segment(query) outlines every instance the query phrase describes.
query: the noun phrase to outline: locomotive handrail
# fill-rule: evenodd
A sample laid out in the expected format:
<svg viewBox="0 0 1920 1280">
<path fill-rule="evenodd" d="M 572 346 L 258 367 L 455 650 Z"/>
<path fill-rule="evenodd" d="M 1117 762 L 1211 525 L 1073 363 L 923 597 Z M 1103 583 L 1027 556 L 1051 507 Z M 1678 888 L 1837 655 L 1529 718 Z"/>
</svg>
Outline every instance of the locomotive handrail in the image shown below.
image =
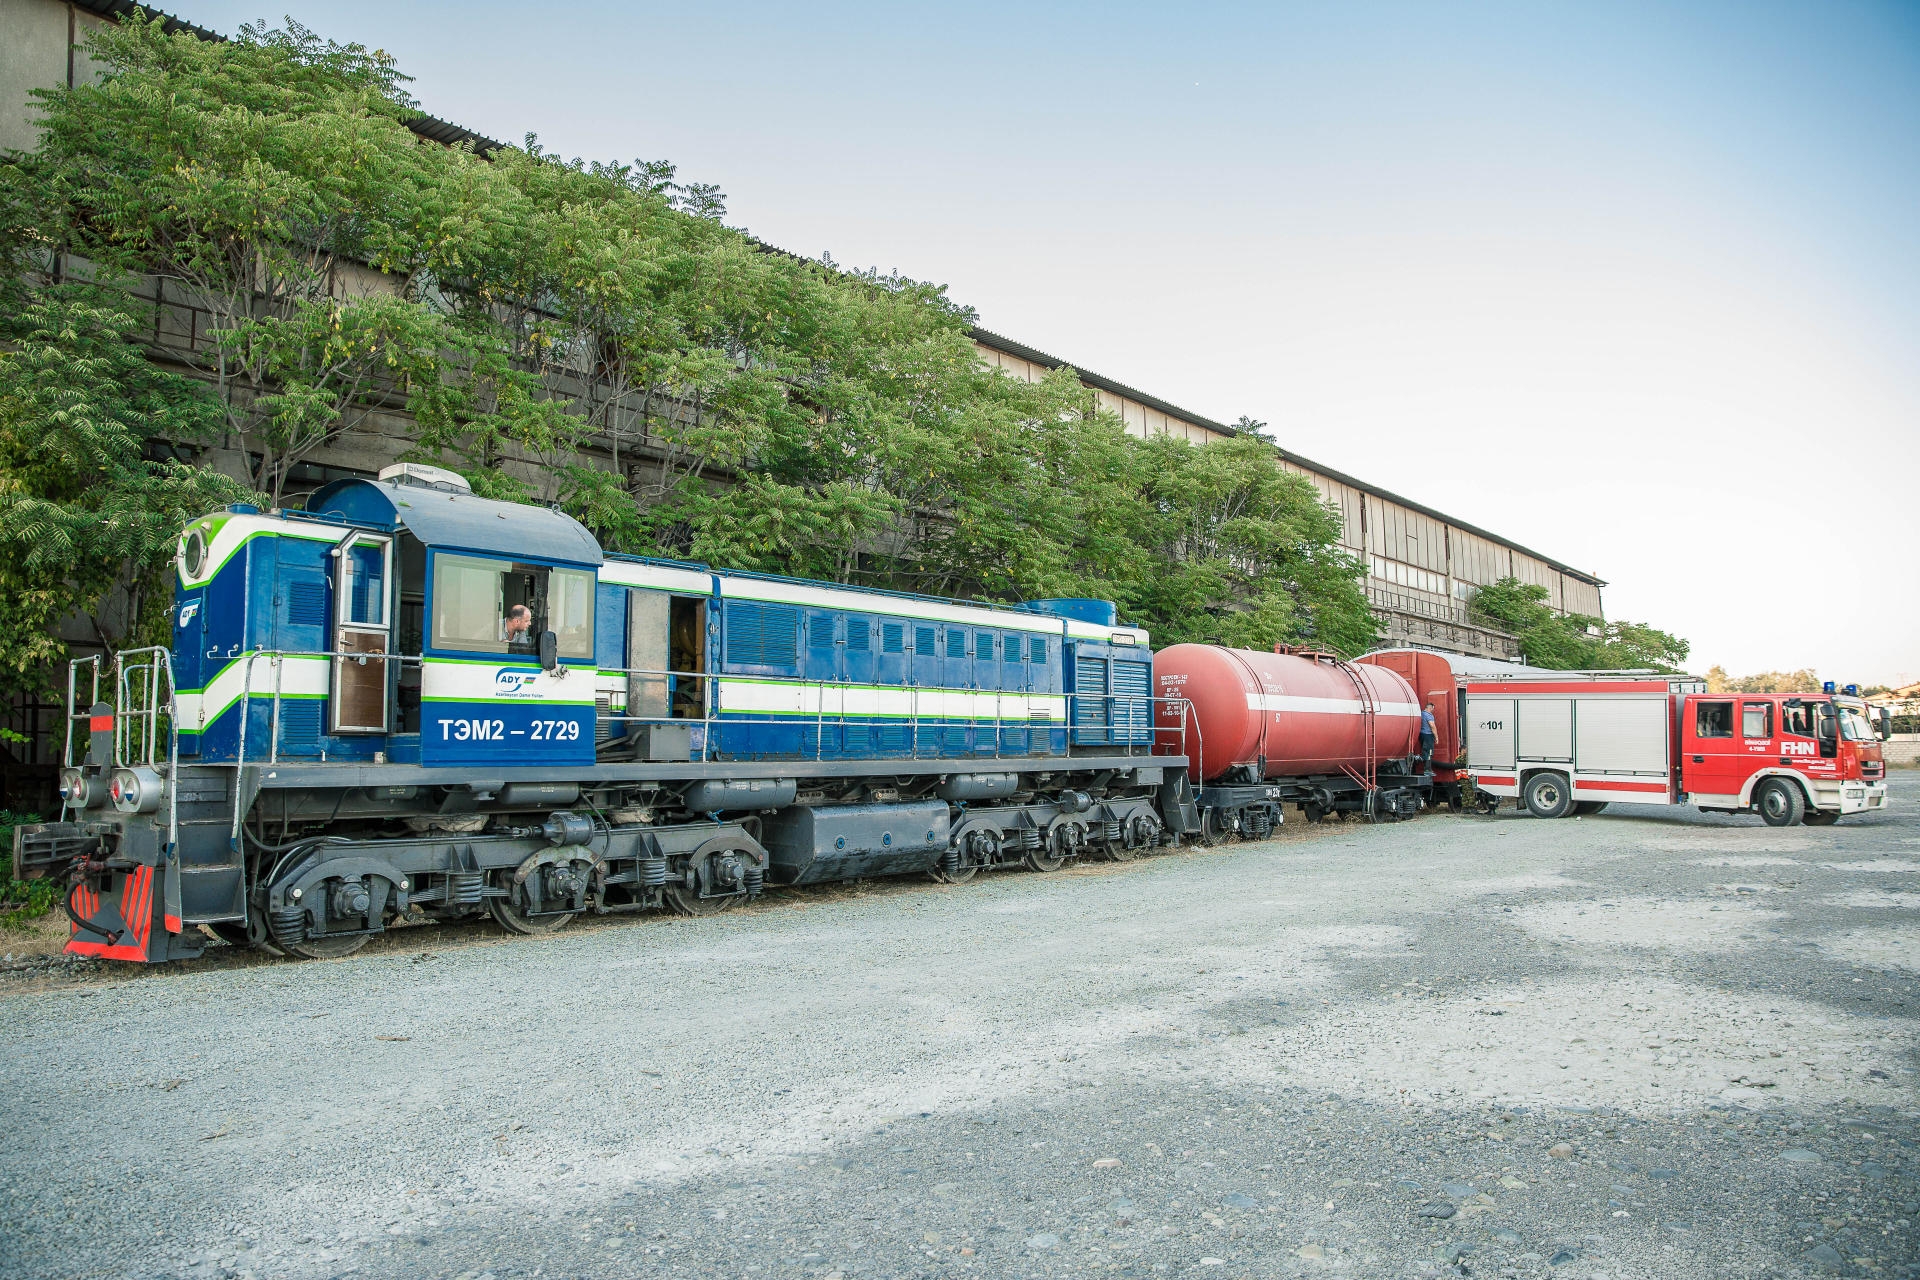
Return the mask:
<svg viewBox="0 0 1920 1280">
<path fill-rule="evenodd" d="M 336 660 L 342 658 L 372 659 L 387 662 L 420 665 L 424 660 L 421 655 L 410 655 L 322 650 L 285 651 L 276 649 L 250 651 L 239 658 L 244 665 L 241 692 L 238 699 L 240 709 L 235 760 L 235 800 L 231 839 L 235 848 L 239 846 L 244 805 L 240 794 L 242 777 L 246 762 L 248 728 L 251 717 L 252 680 L 256 664 L 265 658 L 274 675 L 268 728 L 269 740 L 268 764 L 279 764 L 278 754 L 283 686 L 284 660 L 288 658 Z"/>
<path fill-rule="evenodd" d="M 1006 716 L 1005 703 L 1008 698 L 1061 700 L 1065 718 L 1056 722 L 1050 716 L 1044 727 L 1049 731 L 1056 727 L 1068 733 L 1099 732 L 1111 738 L 1129 735 L 1128 741 L 1110 741 L 1108 745 L 1125 748 L 1127 754 L 1151 755 L 1156 741 L 1155 708 L 1161 704 L 1188 706 L 1186 699 L 1127 693 L 1075 694 L 1013 690 L 968 690 L 959 692 L 994 695 L 994 714 L 947 717 L 977 729 L 990 722 L 994 730 L 992 751 L 967 758 L 1007 759 L 1006 729 L 1036 727 L 1030 715 Z M 704 681 L 702 718 L 613 713 L 611 693 L 607 712 L 597 718 L 611 724 L 700 724 L 702 735 L 696 760 L 708 762 L 716 727 L 791 726 L 805 722 L 780 718 L 780 713 L 730 714 L 719 703 L 718 683 L 726 674 L 645 668 L 598 667 L 598 676 L 665 680 L 670 694 L 678 677 Z M 830 722 L 843 729 L 850 726 L 874 727 L 898 722 L 892 717 L 847 712 L 844 681 L 754 675 L 754 682 L 814 693 L 813 759 L 825 759 L 828 692 L 840 690 L 839 708 Z M 917 755 L 920 748 L 921 692 L 929 686 L 902 685 L 898 690 L 910 695 L 906 723 L 910 751 Z M 1075 707 L 1097 697 L 1107 717 L 1097 724 L 1078 724 L 1074 717 Z M 1128 721 L 1115 724 L 1115 712 L 1125 709 Z M 791 715 L 805 716 L 805 697 Z M 1138 723 L 1132 722 L 1135 711 L 1144 715 Z"/>
<path fill-rule="evenodd" d="M 91 718 L 91 708 L 99 703 L 103 655 L 95 654 L 69 661 L 67 697 L 66 701 L 67 715 L 66 735 L 61 767 L 73 767 L 72 753 L 74 721 Z M 92 687 L 86 711 L 77 710 L 78 669 L 83 666 L 92 667 Z"/>
<path fill-rule="evenodd" d="M 139 768 L 130 746 L 136 720 L 144 720 L 145 728 L 141 736 L 147 769 L 157 767 L 159 721 L 162 713 L 161 676 L 165 677 L 164 709 L 168 741 L 165 788 L 168 807 L 168 832 L 167 857 L 172 860 L 178 845 L 178 803 L 179 737 L 178 710 L 171 651 L 163 645 L 121 650 L 115 657 L 115 767 Z M 144 707 L 130 707 L 127 700 L 128 678 L 138 676 L 145 678 Z"/>
</svg>

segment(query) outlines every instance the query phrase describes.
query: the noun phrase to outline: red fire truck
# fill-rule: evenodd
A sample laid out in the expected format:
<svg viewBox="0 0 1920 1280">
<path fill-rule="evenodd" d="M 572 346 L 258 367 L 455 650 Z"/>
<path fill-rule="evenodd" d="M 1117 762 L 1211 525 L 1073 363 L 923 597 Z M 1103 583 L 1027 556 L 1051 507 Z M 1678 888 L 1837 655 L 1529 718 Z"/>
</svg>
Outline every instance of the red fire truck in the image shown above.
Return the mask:
<svg viewBox="0 0 1920 1280">
<path fill-rule="evenodd" d="M 1841 816 L 1885 809 L 1886 789 L 1879 737 L 1863 715 L 1845 699 L 1809 694 L 1713 694 L 1695 677 L 1614 672 L 1560 673 L 1474 678 L 1465 684 L 1469 774 L 1479 793 L 1516 798 L 1535 816 L 1555 818 L 1598 811 L 1613 800 L 1650 804 L 1691 803 L 1708 812 L 1756 812 L 1770 825 L 1829 825 Z"/>
</svg>

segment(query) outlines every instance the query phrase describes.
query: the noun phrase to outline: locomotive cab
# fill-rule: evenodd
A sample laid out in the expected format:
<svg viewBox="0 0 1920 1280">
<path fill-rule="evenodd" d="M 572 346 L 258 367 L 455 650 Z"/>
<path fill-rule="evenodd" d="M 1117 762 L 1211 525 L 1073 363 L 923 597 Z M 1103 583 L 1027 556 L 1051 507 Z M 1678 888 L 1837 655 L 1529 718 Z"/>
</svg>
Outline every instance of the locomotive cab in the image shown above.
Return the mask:
<svg viewBox="0 0 1920 1280">
<path fill-rule="evenodd" d="M 559 512 L 475 497 L 458 476 L 432 468 L 401 465 L 374 481 L 345 479 L 316 491 L 303 511 L 264 515 L 243 507 L 195 522 L 181 540 L 176 616 L 182 754 L 205 762 L 310 759 L 447 765 L 591 763 L 594 758 L 595 590 L 600 548 L 584 527 Z"/>
</svg>

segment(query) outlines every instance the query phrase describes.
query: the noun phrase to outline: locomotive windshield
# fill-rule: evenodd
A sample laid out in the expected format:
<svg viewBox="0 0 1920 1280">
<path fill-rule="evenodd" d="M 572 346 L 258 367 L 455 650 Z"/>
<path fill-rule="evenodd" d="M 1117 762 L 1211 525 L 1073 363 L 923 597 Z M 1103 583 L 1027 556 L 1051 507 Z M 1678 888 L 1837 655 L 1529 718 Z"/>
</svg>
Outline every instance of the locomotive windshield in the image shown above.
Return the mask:
<svg viewBox="0 0 1920 1280">
<path fill-rule="evenodd" d="M 434 556 L 433 607 L 433 648 L 466 652 L 532 654 L 542 631 L 556 632 L 560 657 L 585 660 L 593 657 L 593 572 L 442 553 Z"/>
</svg>

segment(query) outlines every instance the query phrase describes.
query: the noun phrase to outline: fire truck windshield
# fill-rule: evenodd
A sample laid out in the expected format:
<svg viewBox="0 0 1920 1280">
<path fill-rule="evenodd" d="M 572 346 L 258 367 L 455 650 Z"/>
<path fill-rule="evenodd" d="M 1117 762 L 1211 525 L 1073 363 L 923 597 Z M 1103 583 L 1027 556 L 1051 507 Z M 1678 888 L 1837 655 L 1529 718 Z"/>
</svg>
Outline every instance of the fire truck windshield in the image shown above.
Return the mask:
<svg viewBox="0 0 1920 1280">
<path fill-rule="evenodd" d="M 1842 736 L 1851 741 L 1861 742 L 1878 740 L 1873 732 L 1862 715 L 1849 708 L 1840 708 L 1839 718 Z"/>
</svg>

